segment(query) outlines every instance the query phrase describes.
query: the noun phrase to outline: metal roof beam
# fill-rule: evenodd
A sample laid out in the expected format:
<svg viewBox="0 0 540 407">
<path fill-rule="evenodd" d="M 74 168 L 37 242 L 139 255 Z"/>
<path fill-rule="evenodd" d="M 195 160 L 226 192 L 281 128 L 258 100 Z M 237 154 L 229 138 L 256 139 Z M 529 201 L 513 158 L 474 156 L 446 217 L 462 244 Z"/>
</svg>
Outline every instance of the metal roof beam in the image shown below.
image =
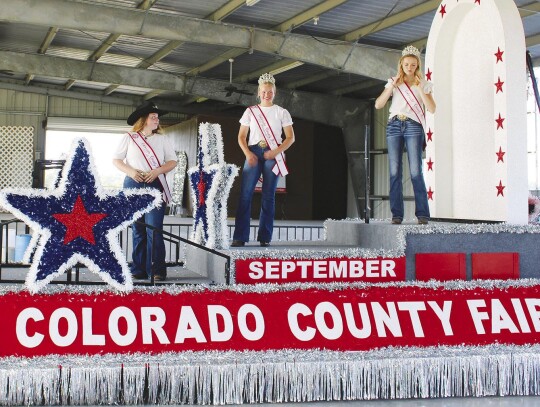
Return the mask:
<svg viewBox="0 0 540 407">
<path fill-rule="evenodd" d="M 146 69 L 162 59 L 184 43 L 184 41 L 180 41 L 172 40 L 167 44 L 152 55 L 139 63 L 136 67 Z M 232 0 L 205 18 L 214 21 L 218 21 L 230 14 L 240 7 L 245 4 L 244 0 Z M 107 88 L 107 94 L 112 93 L 119 85 L 112 85 Z"/>
<path fill-rule="evenodd" d="M 230 97 L 226 97 L 225 87 L 229 85 L 229 82 L 196 77 L 189 77 L 154 71 L 106 64 L 99 64 L 89 61 L 81 61 L 64 58 L 41 55 L 32 55 L 0 50 L 0 70 L 7 70 L 42 76 L 47 76 L 105 83 L 116 83 L 124 85 L 168 91 L 175 91 L 180 93 L 200 96 L 244 106 L 252 105 L 253 101 L 253 95 L 236 92 Z M 341 127 L 358 117 L 367 107 L 367 103 L 359 100 L 322 94 L 302 92 L 282 89 L 276 96 L 276 103 L 287 107 L 292 115 L 299 118 Z M 233 84 L 238 90 L 254 94 L 258 88 L 254 85 L 244 84 Z"/>
<path fill-rule="evenodd" d="M 384 19 L 380 20 L 359 28 L 344 35 L 338 38 L 345 41 L 355 41 L 359 38 L 379 31 L 404 22 L 411 19 L 434 10 L 439 6 L 441 0 L 431 0 L 392 15 Z M 519 7 L 518 7 L 521 17 L 524 18 L 536 14 L 540 11 L 540 2 L 533 2 Z M 294 83 L 288 84 L 287 87 L 300 87 L 316 81 L 320 79 L 320 75 L 316 75 L 297 81 L 298 84 Z M 427 42 L 427 38 L 423 38 L 411 44 L 422 50 L 426 47 Z M 527 47 L 537 45 L 540 41 L 536 36 L 527 37 Z"/>
<path fill-rule="evenodd" d="M 213 21 L 220 21 L 227 17 L 227 16 L 231 14 L 239 8 L 245 5 L 245 0 L 230 0 L 218 9 L 209 15 L 204 18 Z"/>
<path fill-rule="evenodd" d="M 82 3 L 63 0 L 13 0 L 2 5 L 1 19 L 5 21 L 38 25 L 55 26 L 83 30 L 131 35 L 142 35 L 152 38 L 195 42 L 256 50 L 268 54 L 275 55 L 342 71 L 383 80 L 391 75 L 395 68 L 396 52 L 369 47 L 345 43 L 337 43 L 327 44 L 305 36 L 230 25 L 204 20 L 131 9 L 110 7 L 99 4 Z"/>
<path fill-rule="evenodd" d="M 394 14 L 370 24 L 359 28 L 341 36 L 339 39 L 347 42 L 355 41 L 359 38 L 404 22 L 412 18 L 416 17 L 434 10 L 439 6 L 441 0 L 429 0 L 418 5 Z"/>
<path fill-rule="evenodd" d="M 539 11 L 540 13 L 540 3 L 538 2 L 533 2 L 526 5 L 519 6 L 517 7 L 519 11 L 521 17 L 524 18 L 533 15 L 538 14 Z"/>
<path fill-rule="evenodd" d="M 276 31 L 283 32 L 289 31 L 300 26 L 329 11 L 348 1 L 349 0 L 326 0 L 313 7 L 271 28 Z"/>
<path fill-rule="evenodd" d="M 331 92 L 333 95 L 340 96 L 349 93 L 366 89 L 379 85 L 383 85 L 383 82 L 376 80 L 367 80 L 353 85 L 349 85 L 335 90 Z"/>
<path fill-rule="evenodd" d="M 50 27 L 38 51 L 38 53 L 43 54 L 45 54 L 47 50 L 57 33 L 59 28 L 57 27 Z"/>
<path fill-rule="evenodd" d="M 292 82 L 286 84 L 284 88 L 292 89 L 296 89 L 312 83 L 327 79 L 328 78 L 336 76 L 340 73 L 336 71 L 330 71 L 328 72 L 324 72 L 317 74 Z"/>
<path fill-rule="evenodd" d="M 266 66 L 261 69 L 242 75 L 235 77 L 233 81 L 241 83 L 247 82 L 252 79 L 257 78 L 265 72 L 269 72 L 275 75 L 297 67 L 304 64 L 301 62 L 288 59 L 285 59 Z"/>
<path fill-rule="evenodd" d="M 325 0 L 317 5 L 299 14 L 292 18 L 272 27 L 272 30 L 283 32 L 289 31 L 308 22 L 326 12 L 327 12 L 348 0 Z M 294 64 L 294 59 L 287 61 L 281 61 L 235 78 L 236 82 L 246 82 L 259 76 L 263 73 L 279 69 L 281 73 L 285 71 L 281 68 Z M 221 55 L 216 58 L 189 72 L 198 74 L 219 65 L 224 62 L 224 56 Z M 229 58 L 235 58 L 245 53 L 245 49 L 239 49 L 232 54 L 228 51 Z"/>
</svg>

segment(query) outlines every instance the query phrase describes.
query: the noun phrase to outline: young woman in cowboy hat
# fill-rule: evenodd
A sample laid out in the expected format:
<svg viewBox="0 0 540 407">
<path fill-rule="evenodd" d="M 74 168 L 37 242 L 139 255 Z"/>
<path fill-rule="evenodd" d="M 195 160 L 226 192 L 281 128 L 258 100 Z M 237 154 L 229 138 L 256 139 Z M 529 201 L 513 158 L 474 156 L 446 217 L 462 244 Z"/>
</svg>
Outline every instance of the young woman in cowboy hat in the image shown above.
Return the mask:
<svg viewBox="0 0 540 407">
<path fill-rule="evenodd" d="M 168 172 L 174 169 L 177 163 L 175 152 L 165 135 L 160 135 L 159 116 L 168 113 L 157 108 L 155 104 L 148 101 L 138 107 L 127 119 L 127 123 L 133 126 L 132 132 L 126 133 L 118 146 L 113 158 L 113 164 L 121 171 L 125 173 L 124 188 L 155 188 L 162 192 L 165 202 L 159 207 L 142 216 L 139 221 L 162 230 L 166 204 L 170 199 L 170 194 L 165 177 Z M 158 233 L 154 234 L 152 229 L 147 229 L 141 224 L 133 223 L 133 246 L 131 271 L 134 278 L 139 279 L 147 279 L 154 275 L 155 280 L 161 281 L 166 279 L 165 248 L 162 234 Z"/>
<path fill-rule="evenodd" d="M 375 109 L 382 109 L 392 96 L 392 103 L 390 109 L 390 115 L 386 130 L 390 177 L 390 191 L 389 195 L 393 224 L 402 224 L 404 213 L 402 179 L 403 165 L 402 161 L 404 145 L 406 146 L 409 166 L 415 199 L 415 213 L 419 224 L 427 224 L 430 217 L 426 187 L 422 171 L 422 155 L 425 139 L 425 108 L 431 113 L 435 112 L 436 106 L 432 93 L 432 82 L 426 82 L 422 75 L 419 50 L 413 46 L 407 46 L 402 52 L 398 65 L 398 74 L 394 77 L 389 79 L 384 90 L 375 102 Z"/>
</svg>

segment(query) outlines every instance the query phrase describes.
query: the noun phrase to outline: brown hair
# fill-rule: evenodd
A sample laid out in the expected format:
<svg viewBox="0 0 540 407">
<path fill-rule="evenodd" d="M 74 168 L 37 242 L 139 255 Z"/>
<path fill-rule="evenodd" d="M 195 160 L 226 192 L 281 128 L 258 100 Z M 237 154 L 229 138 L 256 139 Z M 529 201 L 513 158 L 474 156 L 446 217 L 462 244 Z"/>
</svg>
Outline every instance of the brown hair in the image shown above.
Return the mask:
<svg viewBox="0 0 540 407">
<path fill-rule="evenodd" d="M 135 123 L 134 124 L 132 129 L 134 132 L 138 132 L 145 128 L 146 122 L 148 118 L 151 113 L 148 114 L 140 117 L 139 117 Z M 154 134 L 161 134 L 162 132 L 162 128 L 160 124 L 156 129 L 151 132 Z"/>
</svg>

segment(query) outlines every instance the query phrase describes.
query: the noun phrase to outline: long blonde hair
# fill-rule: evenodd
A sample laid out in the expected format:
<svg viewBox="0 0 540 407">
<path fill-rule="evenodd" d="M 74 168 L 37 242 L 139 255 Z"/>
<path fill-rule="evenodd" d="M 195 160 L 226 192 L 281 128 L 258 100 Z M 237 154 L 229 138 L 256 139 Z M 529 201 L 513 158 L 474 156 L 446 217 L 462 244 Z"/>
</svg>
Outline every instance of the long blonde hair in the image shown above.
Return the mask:
<svg viewBox="0 0 540 407">
<path fill-rule="evenodd" d="M 408 57 L 411 57 L 416 59 L 417 63 L 417 67 L 414 73 L 415 79 L 415 85 L 419 85 L 420 83 L 419 78 L 423 77 L 422 76 L 421 66 L 421 62 L 419 58 L 415 55 L 411 54 L 406 54 L 408 55 L 403 55 L 400 59 L 398 65 L 398 78 L 396 84 L 397 85 L 404 83 L 405 75 L 402 65 L 404 59 Z"/>
<path fill-rule="evenodd" d="M 147 120 L 150 114 L 149 112 L 149 114 L 139 117 L 135 123 L 134 124 L 132 129 L 134 132 L 138 132 L 144 129 Z M 161 134 L 162 132 L 162 128 L 160 124 L 156 129 L 152 131 L 152 134 Z"/>
</svg>

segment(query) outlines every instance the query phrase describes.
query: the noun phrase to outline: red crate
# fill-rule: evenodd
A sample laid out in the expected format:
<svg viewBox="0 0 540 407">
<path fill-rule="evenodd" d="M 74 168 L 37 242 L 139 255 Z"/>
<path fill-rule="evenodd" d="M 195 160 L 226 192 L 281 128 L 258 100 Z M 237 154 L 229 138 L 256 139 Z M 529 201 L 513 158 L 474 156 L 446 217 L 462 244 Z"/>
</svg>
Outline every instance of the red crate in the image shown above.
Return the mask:
<svg viewBox="0 0 540 407">
<path fill-rule="evenodd" d="M 423 281 L 427 281 L 433 279 L 441 281 L 456 280 L 466 280 L 466 260 L 465 253 L 416 253 L 416 280 Z"/>
<path fill-rule="evenodd" d="M 472 253 L 472 279 L 515 279 L 519 278 L 519 253 L 511 252 L 498 252 L 494 253 Z"/>
</svg>

